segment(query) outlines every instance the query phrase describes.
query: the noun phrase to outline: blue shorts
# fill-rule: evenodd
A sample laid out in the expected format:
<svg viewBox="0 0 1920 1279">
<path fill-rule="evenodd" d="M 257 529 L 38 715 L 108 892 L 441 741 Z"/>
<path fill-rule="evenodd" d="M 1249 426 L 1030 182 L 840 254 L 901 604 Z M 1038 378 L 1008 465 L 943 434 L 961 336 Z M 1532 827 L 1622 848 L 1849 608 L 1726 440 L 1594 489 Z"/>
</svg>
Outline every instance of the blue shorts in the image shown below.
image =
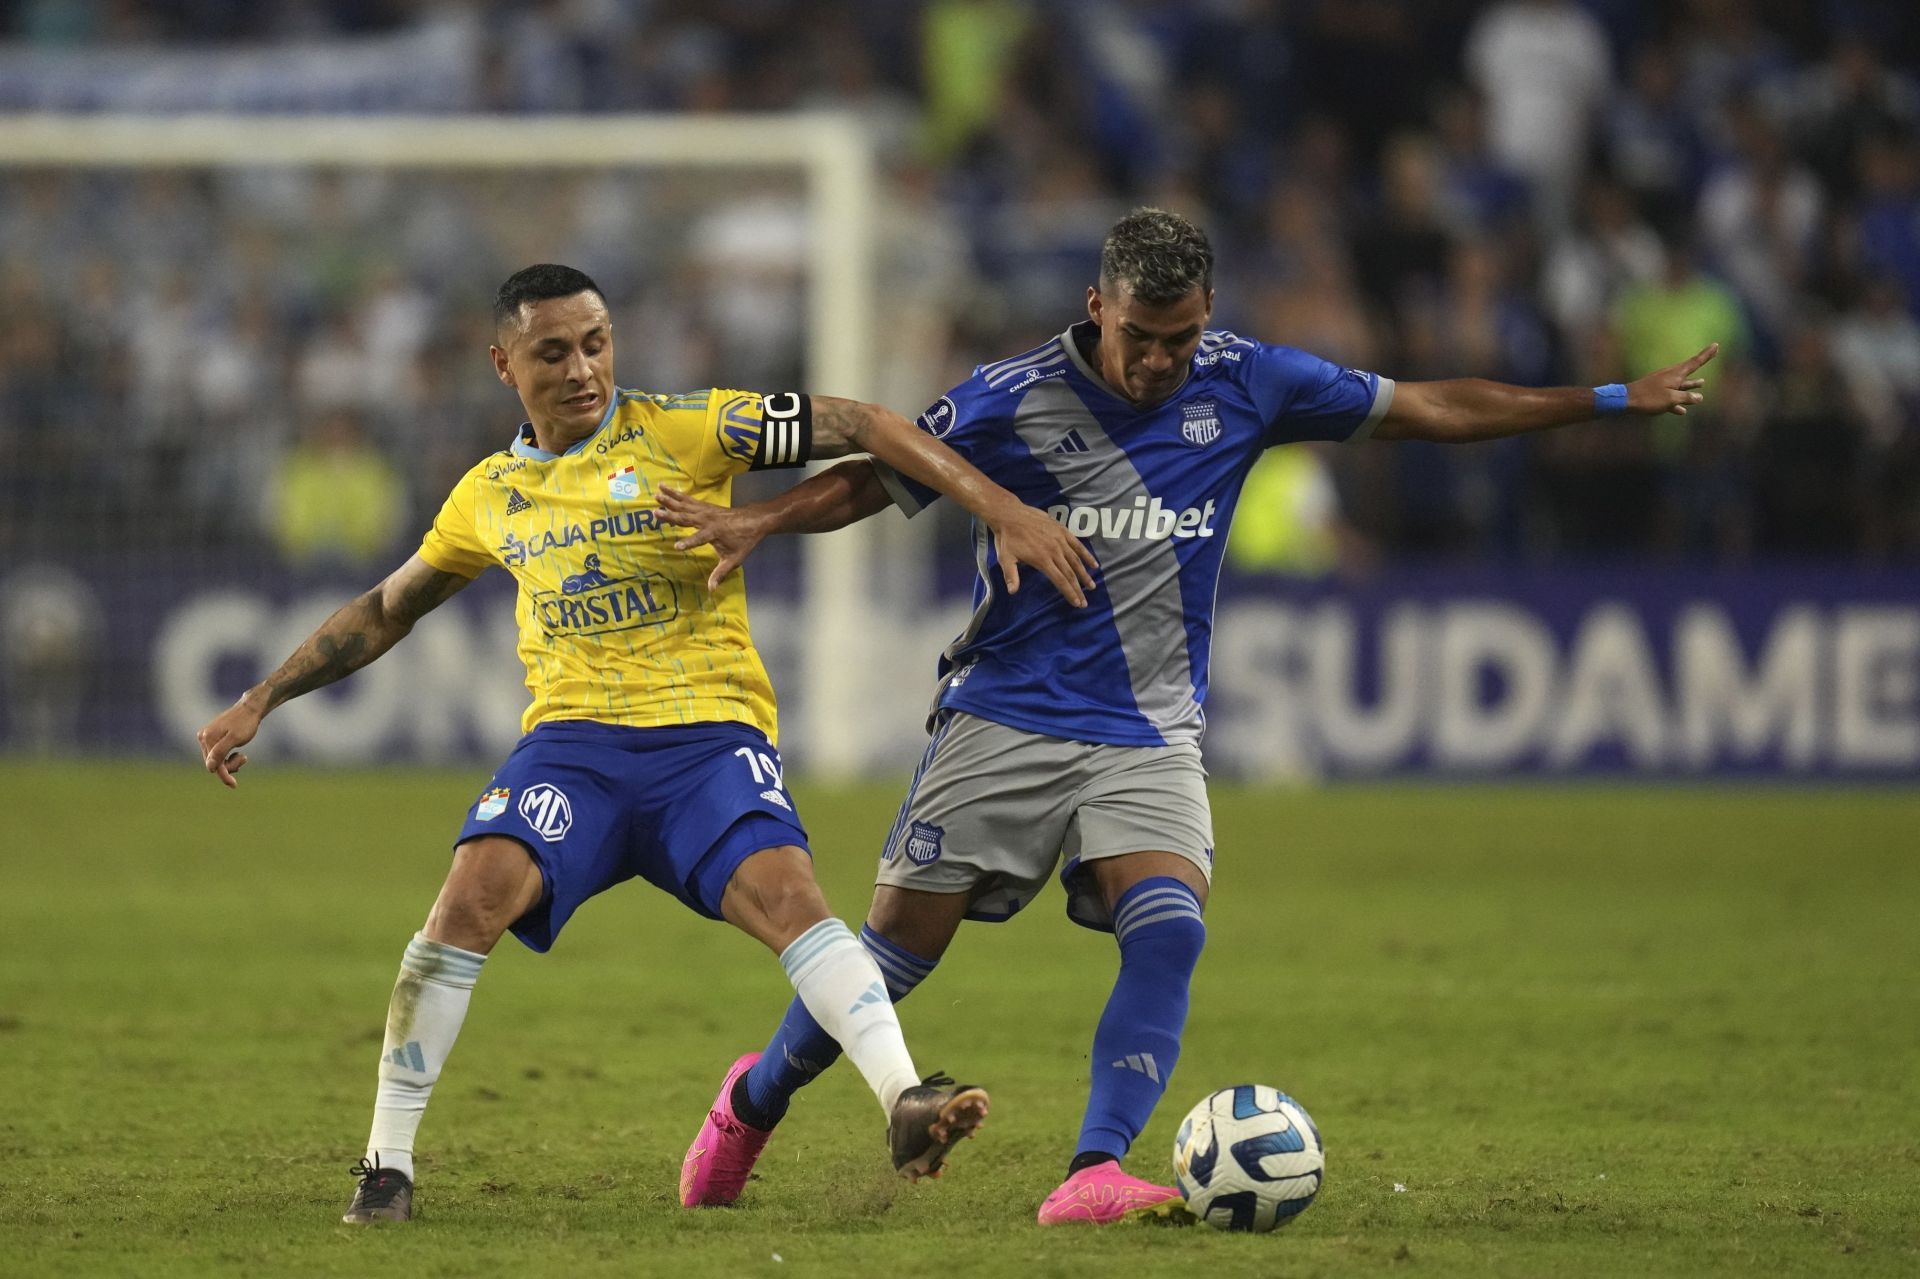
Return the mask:
<svg viewBox="0 0 1920 1279">
<path fill-rule="evenodd" d="M 544 953 L 575 910 L 589 898 L 629 878 L 640 876 L 702 914 L 719 919 L 722 893 L 740 863 L 759 850 L 786 845 L 809 847 L 784 784 L 779 753 L 761 732 L 744 724 L 718 723 L 641 728 L 580 721 L 543 723 L 521 739 L 469 812 L 455 844 L 490 835 L 508 836 L 526 846 L 543 876 L 543 896 L 510 930 L 529 948 Z"/>
</svg>

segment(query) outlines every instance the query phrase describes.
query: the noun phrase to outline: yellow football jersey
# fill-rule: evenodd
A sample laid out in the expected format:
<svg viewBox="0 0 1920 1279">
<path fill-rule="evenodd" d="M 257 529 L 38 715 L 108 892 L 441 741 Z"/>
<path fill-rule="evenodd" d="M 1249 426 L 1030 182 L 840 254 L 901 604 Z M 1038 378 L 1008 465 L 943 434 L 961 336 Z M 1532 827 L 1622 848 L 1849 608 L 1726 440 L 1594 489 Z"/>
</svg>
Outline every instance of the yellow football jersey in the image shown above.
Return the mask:
<svg viewBox="0 0 1920 1279">
<path fill-rule="evenodd" d="M 774 691 L 749 634 L 744 584 L 736 572 L 711 593 L 705 583 L 719 556 L 712 548 L 673 549 L 688 530 L 661 522 L 654 494 L 663 482 L 714 504 L 729 504 L 733 477 L 744 470 L 804 464 L 810 441 L 810 403 L 804 396 L 715 389 L 671 396 L 621 389 L 595 434 L 557 455 L 540 450 L 526 425 L 510 448 L 482 460 L 457 483 L 422 542 L 419 556 L 438 569 L 470 577 L 497 563 L 517 580 L 518 649 L 534 699 L 523 717 L 523 732 L 548 721 L 585 720 L 636 726 L 741 721 L 776 736 Z"/>
</svg>

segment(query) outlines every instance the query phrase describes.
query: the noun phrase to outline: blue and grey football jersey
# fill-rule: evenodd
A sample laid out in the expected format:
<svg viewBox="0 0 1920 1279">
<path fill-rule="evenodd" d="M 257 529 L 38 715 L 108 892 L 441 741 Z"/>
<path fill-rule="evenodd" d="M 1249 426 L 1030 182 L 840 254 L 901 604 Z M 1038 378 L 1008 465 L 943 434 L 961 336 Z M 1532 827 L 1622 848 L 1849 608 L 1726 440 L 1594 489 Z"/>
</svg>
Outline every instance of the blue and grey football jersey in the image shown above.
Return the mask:
<svg viewBox="0 0 1920 1279">
<path fill-rule="evenodd" d="M 1263 344 L 1221 330 L 1204 333 L 1185 384 L 1169 400 L 1142 410 L 1115 393 L 1086 361 L 1074 337 L 1088 322 L 1021 356 L 982 367 L 919 417 L 919 425 L 1028 504 L 1043 508 L 1087 541 L 1102 565 L 1087 607 L 1077 611 L 1038 573 L 1024 574 L 1019 595 L 1006 593 L 989 533 L 976 522 L 973 543 L 978 571 L 971 621 L 941 657 L 935 709 L 953 707 L 1019 729 L 1062 738 L 1134 746 L 1197 741 L 1202 733 L 1216 586 L 1230 521 L 1245 478 L 1262 449 L 1292 441 L 1364 439 L 1391 405 L 1394 383 L 1373 373 L 1349 370 L 1293 348 Z M 875 462 L 888 491 L 910 517 L 935 500 L 937 493 Z"/>
</svg>

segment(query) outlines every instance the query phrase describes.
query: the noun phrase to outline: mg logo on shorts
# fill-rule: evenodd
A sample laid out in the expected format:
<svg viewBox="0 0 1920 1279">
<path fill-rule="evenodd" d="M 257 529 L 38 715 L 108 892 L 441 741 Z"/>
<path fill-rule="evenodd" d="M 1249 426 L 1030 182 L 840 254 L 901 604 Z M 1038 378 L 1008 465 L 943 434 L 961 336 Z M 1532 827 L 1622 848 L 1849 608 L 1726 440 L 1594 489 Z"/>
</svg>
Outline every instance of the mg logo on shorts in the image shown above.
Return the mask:
<svg viewBox="0 0 1920 1279">
<path fill-rule="evenodd" d="M 914 821 L 911 826 L 905 841 L 905 852 L 908 859 L 917 865 L 925 866 L 937 860 L 941 853 L 941 842 L 944 832 L 942 827 L 921 821 Z"/>
<path fill-rule="evenodd" d="M 542 783 L 529 788 L 523 793 L 518 806 L 518 813 L 531 829 L 547 842 L 552 843 L 564 837 L 571 825 L 573 818 L 570 802 L 562 792 L 550 784 Z"/>
</svg>

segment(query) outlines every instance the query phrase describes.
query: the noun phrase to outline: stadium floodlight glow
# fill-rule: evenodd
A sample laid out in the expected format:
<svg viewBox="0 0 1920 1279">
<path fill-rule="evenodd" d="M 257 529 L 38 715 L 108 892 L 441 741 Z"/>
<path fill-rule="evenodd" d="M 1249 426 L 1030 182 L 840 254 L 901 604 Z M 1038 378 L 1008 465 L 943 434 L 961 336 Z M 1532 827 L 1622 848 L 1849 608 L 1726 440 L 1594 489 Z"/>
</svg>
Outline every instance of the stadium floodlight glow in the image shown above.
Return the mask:
<svg viewBox="0 0 1920 1279">
<path fill-rule="evenodd" d="M 139 116 L 27 113 L 0 115 L 0 166 L 44 168 L 259 168 L 272 166 L 466 170 L 667 168 L 799 170 L 805 177 L 809 216 L 803 382 L 806 390 L 858 399 L 872 399 L 873 227 L 876 181 L 872 142 L 856 118 L 834 113 L 691 116 L 657 114 L 535 117 L 194 115 Z M 802 538 L 806 598 L 801 697 L 811 709 L 802 756 L 810 773 L 840 778 L 857 772 L 863 752 L 858 715 L 833 715 L 824 708 L 860 706 L 872 526 L 861 522 L 831 536 Z"/>
</svg>

